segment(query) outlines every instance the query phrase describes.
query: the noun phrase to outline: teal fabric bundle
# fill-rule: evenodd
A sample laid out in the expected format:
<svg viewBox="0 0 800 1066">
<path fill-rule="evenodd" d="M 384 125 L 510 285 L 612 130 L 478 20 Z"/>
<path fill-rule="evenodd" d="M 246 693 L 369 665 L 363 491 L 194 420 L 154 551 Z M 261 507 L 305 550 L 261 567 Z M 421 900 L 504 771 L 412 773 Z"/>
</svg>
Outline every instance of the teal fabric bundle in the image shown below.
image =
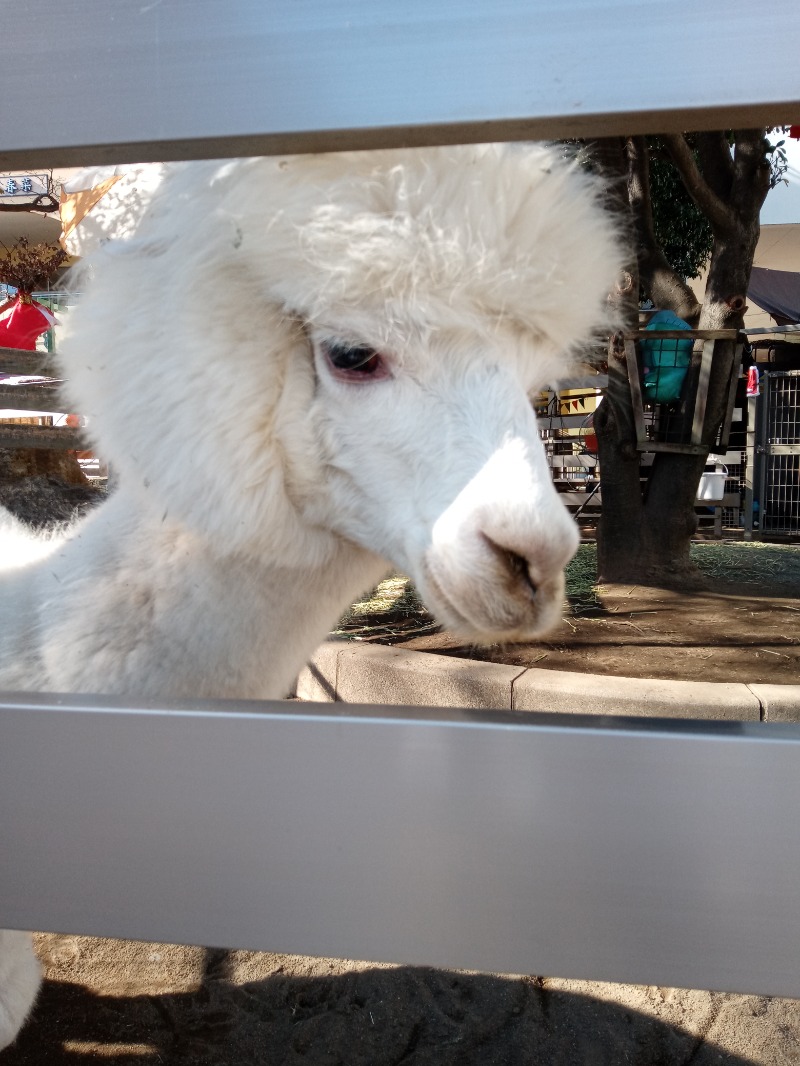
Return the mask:
<svg viewBox="0 0 800 1066">
<path fill-rule="evenodd" d="M 678 400 L 690 364 L 693 340 L 661 339 L 641 341 L 644 371 L 643 380 L 645 402 L 658 403 L 670 403 Z M 690 330 L 691 326 L 671 311 L 664 310 L 655 312 L 645 330 Z"/>
</svg>

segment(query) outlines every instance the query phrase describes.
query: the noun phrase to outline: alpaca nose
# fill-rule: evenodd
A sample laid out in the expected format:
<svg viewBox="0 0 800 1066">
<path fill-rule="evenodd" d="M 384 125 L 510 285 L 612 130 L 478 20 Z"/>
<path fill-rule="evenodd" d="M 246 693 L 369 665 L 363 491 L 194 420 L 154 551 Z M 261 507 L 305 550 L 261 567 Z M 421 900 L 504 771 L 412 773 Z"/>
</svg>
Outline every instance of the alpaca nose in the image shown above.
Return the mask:
<svg viewBox="0 0 800 1066">
<path fill-rule="evenodd" d="M 507 548 L 497 543 L 484 532 L 483 538 L 506 572 L 512 587 L 523 588 L 530 594 L 531 598 L 535 599 L 537 592 L 537 585 L 532 576 L 528 560 L 522 555 L 512 549 Z"/>
<path fill-rule="evenodd" d="M 533 603 L 557 575 L 561 574 L 577 550 L 580 539 L 577 526 L 559 500 L 554 500 L 549 508 L 540 502 L 535 511 L 526 504 L 511 519 L 507 514 L 503 520 L 492 510 L 485 511 L 479 519 L 478 530 L 481 541 L 490 552 L 507 591 L 512 595 L 523 596 Z"/>
</svg>

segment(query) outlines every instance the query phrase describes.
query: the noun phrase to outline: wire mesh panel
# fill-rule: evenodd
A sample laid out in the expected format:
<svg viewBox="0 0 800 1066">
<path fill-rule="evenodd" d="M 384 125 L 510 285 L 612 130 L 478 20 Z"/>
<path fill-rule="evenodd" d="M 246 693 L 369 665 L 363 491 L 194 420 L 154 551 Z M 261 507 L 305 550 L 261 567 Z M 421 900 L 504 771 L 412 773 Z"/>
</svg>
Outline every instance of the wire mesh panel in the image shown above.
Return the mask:
<svg viewBox="0 0 800 1066">
<path fill-rule="evenodd" d="M 786 371 L 764 374 L 764 402 L 763 473 L 760 504 L 762 533 L 773 533 L 787 535 L 800 534 L 800 405 L 800 371 Z"/>
<path fill-rule="evenodd" d="M 796 371 L 769 372 L 768 381 L 768 416 L 767 420 L 768 444 L 773 445 L 800 445 L 800 380 L 800 372 Z"/>
<path fill-rule="evenodd" d="M 694 403 L 694 391 L 691 387 L 692 381 L 687 379 L 692 357 L 693 342 L 689 339 L 685 340 L 658 336 L 651 339 L 642 340 L 640 344 L 642 363 L 642 392 L 648 441 L 683 443 L 690 441 L 691 416 L 687 419 L 688 402 Z"/>
<path fill-rule="evenodd" d="M 767 481 L 765 498 L 762 502 L 762 532 L 769 532 L 787 534 L 800 534 L 800 446 L 795 454 L 769 455 L 767 465 Z"/>
<path fill-rule="evenodd" d="M 728 451 L 726 458 L 728 476 L 725 481 L 724 490 L 725 495 L 722 510 L 722 525 L 727 528 L 738 527 L 742 525 L 742 516 L 744 485 L 744 476 L 746 464 L 746 456 L 744 450 Z M 738 462 L 732 462 L 730 456 L 737 456 Z"/>
</svg>

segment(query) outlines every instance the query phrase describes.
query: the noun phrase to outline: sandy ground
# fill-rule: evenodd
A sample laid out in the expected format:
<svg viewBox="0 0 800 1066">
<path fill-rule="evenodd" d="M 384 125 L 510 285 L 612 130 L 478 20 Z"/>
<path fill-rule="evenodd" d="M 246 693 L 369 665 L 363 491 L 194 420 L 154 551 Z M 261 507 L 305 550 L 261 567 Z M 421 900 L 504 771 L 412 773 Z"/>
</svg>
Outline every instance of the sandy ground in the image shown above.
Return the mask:
<svg viewBox="0 0 800 1066">
<path fill-rule="evenodd" d="M 800 600 L 783 588 L 780 596 L 719 582 L 710 591 L 688 594 L 659 589 L 614 585 L 603 590 L 598 610 L 569 616 L 548 639 L 531 644 L 473 648 L 444 632 L 414 637 L 403 641 L 403 647 L 489 661 L 605 675 L 701 681 L 800 684 Z"/>
<path fill-rule="evenodd" d="M 617 1066 L 741 1066 L 746 1063 L 775 1066 L 800 1063 L 800 1002 L 758 997 L 544 979 L 537 976 L 500 976 L 241 952 L 228 952 L 85 938 L 41 935 L 37 947 L 47 969 L 47 980 L 35 1014 L 15 1045 L 2 1056 L 3 1066 L 87 1066 L 111 1061 L 118 1066 L 147 1064 L 230 1066 L 479 1066 Z"/>
</svg>

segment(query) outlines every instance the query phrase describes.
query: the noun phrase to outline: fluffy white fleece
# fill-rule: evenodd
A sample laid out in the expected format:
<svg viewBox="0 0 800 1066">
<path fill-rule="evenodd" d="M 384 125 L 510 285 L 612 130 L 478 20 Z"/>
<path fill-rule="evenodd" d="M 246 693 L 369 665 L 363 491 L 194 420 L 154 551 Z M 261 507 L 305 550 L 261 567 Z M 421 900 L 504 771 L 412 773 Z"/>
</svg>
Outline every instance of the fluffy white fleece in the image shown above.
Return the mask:
<svg viewBox="0 0 800 1066">
<path fill-rule="evenodd" d="M 168 169 L 143 216 L 120 228 L 134 235 L 98 249 L 85 268 L 86 289 L 61 350 L 70 408 L 88 414 L 97 449 L 119 471 L 119 491 L 64 539 L 31 549 L 0 575 L 0 687 L 165 697 L 278 697 L 285 694 L 304 661 L 348 602 L 393 564 L 411 574 L 438 615 L 473 639 L 514 639 L 540 633 L 560 617 L 564 566 L 578 543 L 574 527 L 553 491 L 528 393 L 561 376 L 573 355 L 607 324 L 607 294 L 621 262 L 618 239 L 593 180 L 543 147 L 493 145 L 184 164 Z M 0 965 L 0 1048 L 12 1038 L 34 993 L 33 960 L 23 939 L 4 937 Z M 375 377 L 337 374 L 330 363 L 331 346 L 371 346 L 381 367 Z"/>
</svg>

